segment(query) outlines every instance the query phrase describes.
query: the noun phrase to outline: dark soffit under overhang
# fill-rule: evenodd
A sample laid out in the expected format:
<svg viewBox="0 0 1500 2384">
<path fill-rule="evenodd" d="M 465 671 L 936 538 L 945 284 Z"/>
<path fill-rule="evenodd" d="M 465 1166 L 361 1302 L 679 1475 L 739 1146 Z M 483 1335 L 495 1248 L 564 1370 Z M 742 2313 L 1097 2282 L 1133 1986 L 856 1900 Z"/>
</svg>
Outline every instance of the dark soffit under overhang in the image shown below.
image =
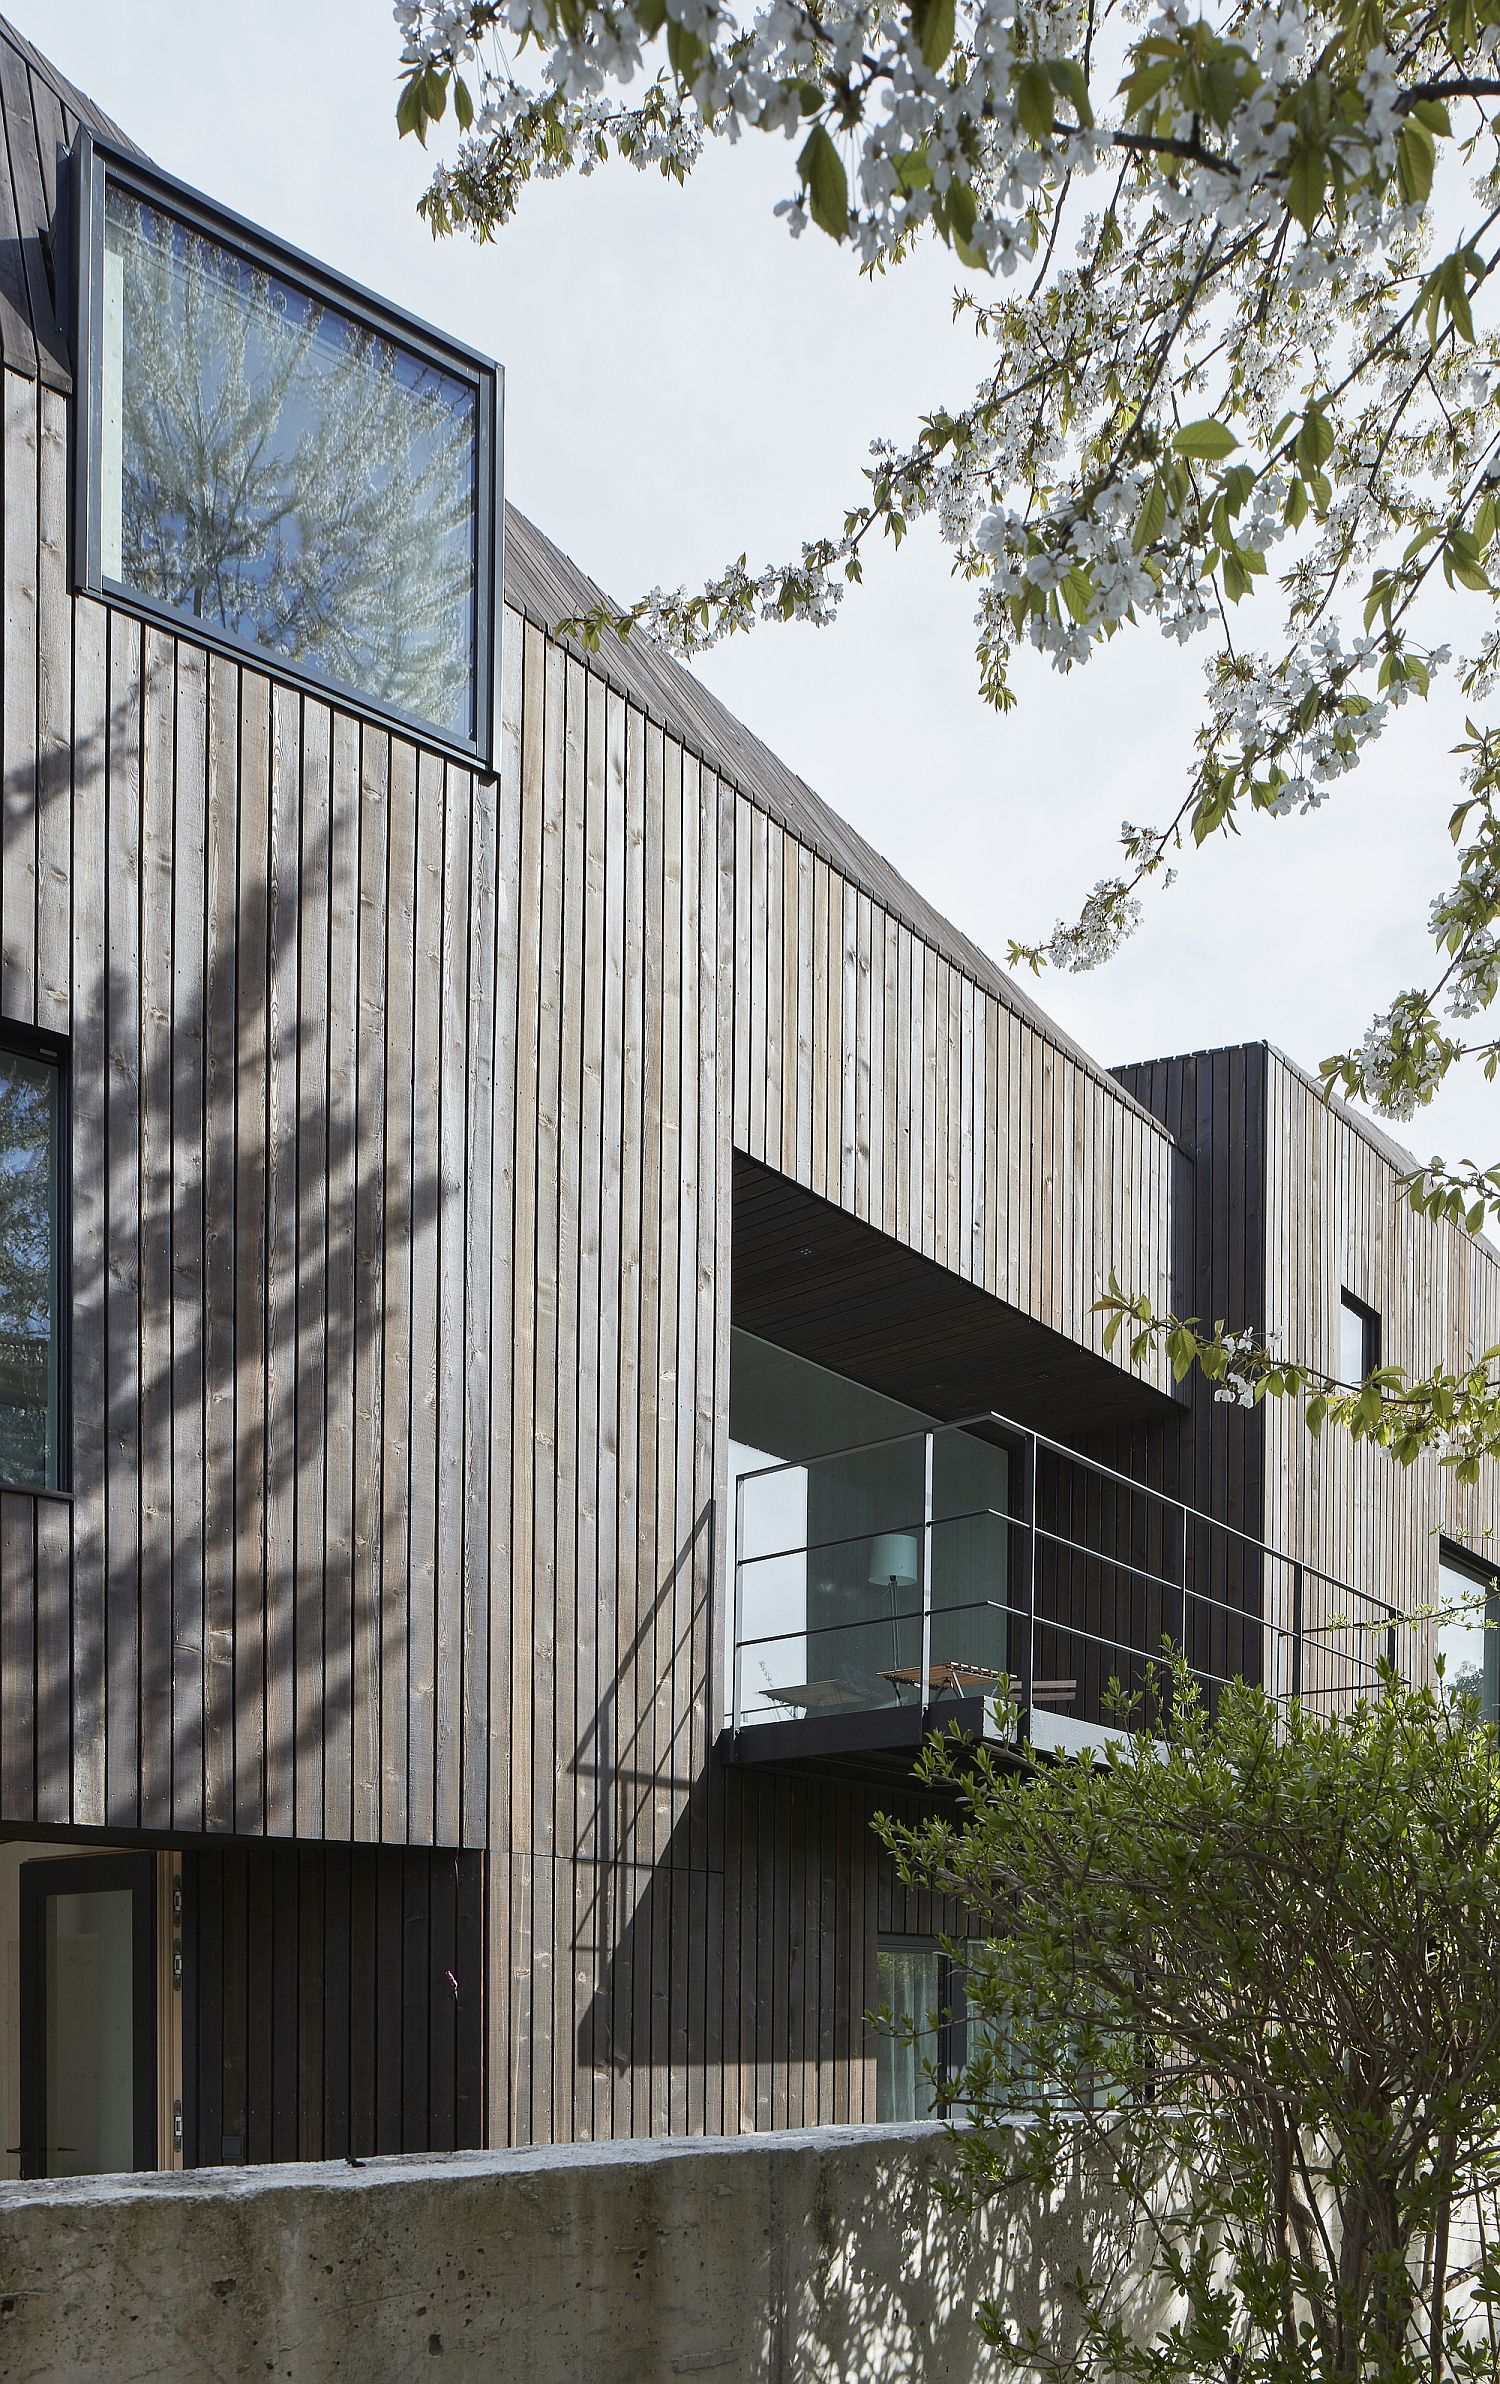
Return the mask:
<svg viewBox="0 0 1500 2384">
<path fill-rule="evenodd" d="M 731 1304 L 735 1325 L 945 1420 L 992 1410 L 1065 1441 L 1113 1425 L 1168 1419 L 1181 1413 L 1176 1401 L 746 1156 L 735 1153 Z"/>
</svg>

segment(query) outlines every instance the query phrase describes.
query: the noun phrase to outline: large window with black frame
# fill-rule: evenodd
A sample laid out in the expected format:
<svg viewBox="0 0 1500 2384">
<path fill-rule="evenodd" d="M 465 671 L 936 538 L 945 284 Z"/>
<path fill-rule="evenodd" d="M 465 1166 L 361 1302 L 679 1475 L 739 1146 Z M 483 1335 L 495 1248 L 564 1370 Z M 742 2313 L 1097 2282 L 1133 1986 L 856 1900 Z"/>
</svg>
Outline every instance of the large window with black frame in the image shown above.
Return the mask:
<svg viewBox="0 0 1500 2384">
<path fill-rule="evenodd" d="M 498 510 L 498 368 L 344 283 L 176 185 L 85 143 L 80 165 L 78 268 L 85 358 L 82 583 L 243 651 L 486 761 L 492 744 L 494 587 Z"/>
</svg>

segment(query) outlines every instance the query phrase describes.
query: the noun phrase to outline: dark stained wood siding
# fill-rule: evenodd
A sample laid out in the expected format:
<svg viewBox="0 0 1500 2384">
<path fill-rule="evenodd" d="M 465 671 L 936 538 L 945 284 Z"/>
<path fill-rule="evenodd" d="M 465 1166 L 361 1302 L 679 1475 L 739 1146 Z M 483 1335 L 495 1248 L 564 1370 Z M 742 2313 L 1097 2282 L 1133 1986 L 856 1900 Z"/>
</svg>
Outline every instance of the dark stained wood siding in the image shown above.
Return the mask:
<svg viewBox="0 0 1500 2384">
<path fill-rule="evenodd" d="M 71 1499 L 7 1499 L 0 1521 L 0 1821 L 481 1845 L 488 1827 L 492 1295 L 496 934 L 495 784 L 192 644 L 69 594 L 62 556 L 67 400 L 39 379 L 4 375 L 2 813 L 0 817 L 0 1023 L 54 1035 L 65 1049 L 71 1106 Z"/>
<path fill-rule="evenodd" d="M 1266 1055 L 1262 1047 L 1249 1046 L 1124 1067 L 1117 1072 L 1128 1090 L 1161 1121 L 1181 1156 L 1185 1175 L 1170 1266 L 1176 1312 L 1264 1327 L 1266 1293 L 1265 1141 Z M 1174 1428 L 1107 1432 L 1089 1440 L 1092 1453 L 1253 1535 L 1261 1533 L 1264 1510 L 1261 1417 L 1216 1400 L 1202 1380 L 1192 1376 L 1184 1388 L 1185 1410 Z M 1129 1248 L 1128 1227 L 1121 1232 L 1120 1246 Z M 1125 1288 L 1144 1288 L 1132 1274 Z"/>
<path fill-rule="evenodd" d="M 412 1849 L 236 1843 L 188 1855 L 184 1864 L 184 2090 L 186 2164 L 196 2166 L 449 2150 L 482 2144 L 485 1966 L 483 1856 Z"/>
<path fill-rule="evenodd" d="M 1191 1054 L 1120 1070 L 1122 1081 L 1172 1132 L 1192 1166 L 1191 1236 L 1184 1248 L 1183 1309 L 1272 1335 L 1287 1357 L 1338 1370 L 1340 1293 L 1346 1288 L 1380 1315 L 1383 1360 L 1419 1376 L 1440 1365 L 1459 1371 L 1500 1340 L 1500 1253 L 1461 1230 L 1416 1217 L 1401 1197 L 1401 1178 L 1416 1162 L 1385 1134 L 1319 1094 L 1311 1080 L 1273 1048 L 1250 1046 Z M 1439 1541 L 1445 1537 L 1491 1558 L 1500 1539 L 1500 1489 L 1489 1475 L 1474 1491 L 1461 1488 L 1433 1454 L 1404 1470 L 1379 1451 L 1333 1431 L 1313 1441 L 1295 1404 L 1271 1402 L 1250 1414 L 1221 1404 L 1196 1380 L 1181 1434 L 1114 1440 L 1113 1457 L 1136 1471 L 1160 1464 L 1166 1485 L 1304 1563 L 1405 1611 L 1435 1599 Z M 1418 1671 L 1432 1652 L 1430 1630 L 1400 1635 L 1401 1662 Z M 1284 1565 L 1273 1568 L 1267 1586 L 1288 1587 Z"/>
</svg>

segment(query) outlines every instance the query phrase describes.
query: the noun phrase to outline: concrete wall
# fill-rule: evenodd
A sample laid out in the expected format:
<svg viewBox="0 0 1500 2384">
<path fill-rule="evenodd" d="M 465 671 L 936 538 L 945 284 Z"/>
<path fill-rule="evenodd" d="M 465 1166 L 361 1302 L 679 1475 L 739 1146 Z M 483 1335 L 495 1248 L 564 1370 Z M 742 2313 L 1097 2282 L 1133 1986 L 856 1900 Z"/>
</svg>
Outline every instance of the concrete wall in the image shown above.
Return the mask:
<svg viewBox="0 0 1500 2384">
<path fill-rule="evenodd" d="M 0 2186 L 0 2372 L 9 2384 L 232 2384 L 355 2378 L 358 2384 L 657 2384 L 700 2375 L 716 2384 L 986 2384 L 1002 2372 L 981 2341 L 972 2315 L 979 2296 L 998 2292 L 1020 2313 L 1048 2320 L 1049 2278 L 1067 2279 L 1086 2240 L 1085 2195 L 976 2225 L 944 2214 L 938 2189 L 950 2158 L 940 2129 L 930 2126 L 817 2130 L 734 2142 L 672 2141 Z M 1065 2324 L 1065 2283 L 1050 2315 Z"/>
</svg>

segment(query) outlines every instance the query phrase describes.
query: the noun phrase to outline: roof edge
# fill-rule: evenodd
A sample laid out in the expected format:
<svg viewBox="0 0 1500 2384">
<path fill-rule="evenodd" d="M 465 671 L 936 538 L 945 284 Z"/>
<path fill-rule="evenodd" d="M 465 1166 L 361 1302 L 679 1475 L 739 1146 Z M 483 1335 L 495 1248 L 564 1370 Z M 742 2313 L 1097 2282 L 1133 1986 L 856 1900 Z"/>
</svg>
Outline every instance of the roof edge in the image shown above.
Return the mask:
<svg viewBox="0 0 1500 2384">
<path fill-rule="evenodd" d="M 1251 1038 L 1243 1041 L 1199 1047 L 1174 1053 L 1157 1053 L 1139 1060 L 1118 1062 L 1118 1069 L 1137 1070 L 1155 1065 L 1176 1066 L 1194 1060 L 1224 1057 L 1237 1052 L 1259 1051 L 1286 1070 L 1300 1085 L 1396 1169 L 1406 1175 L 1420 1170 L 1424 1163 L 1377 1122 L 1345 1100 L 1325 1092 L 1318 1079 L 1305 1066 L 1267 1038 Z"/>
<path fill-rule="evenodd" d="M 638 633 L 633 642 L 607 636 L 591 651 L 561 631 L 559 623 L 607 598 L 601 587 L 519 508 L 507 502 L 505 601 L 713 769 L 722 780 L 826 862 L 983 991 L 1073 1062 L 1170 1143 L 1169 1130 L 1093 1055 L 1066 1033 L 995 961 L 923 897 L 897 869 L 681 663 Z M 575 583 L 561 603 L 562 588 L 548 592 L 526 551 L 534 540 L 543 562 Z"/>
</svg>

